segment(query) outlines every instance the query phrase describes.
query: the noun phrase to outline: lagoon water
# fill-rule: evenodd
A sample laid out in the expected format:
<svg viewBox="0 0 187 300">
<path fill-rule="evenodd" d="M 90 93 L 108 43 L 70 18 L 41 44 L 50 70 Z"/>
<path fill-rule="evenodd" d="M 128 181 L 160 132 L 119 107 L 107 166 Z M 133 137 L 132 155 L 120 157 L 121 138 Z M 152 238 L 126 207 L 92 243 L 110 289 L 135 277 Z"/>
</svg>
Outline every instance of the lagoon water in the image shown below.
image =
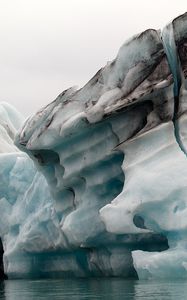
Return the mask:
<svg viewBox="0 0 187 300">
<path fill-rule="evenodd" d="M 98 300 L 100 299 L 105 300 L 141 300 L 145 299 L 156 300 L 183 300 L 187 299 L 187 281 L 143 281 L 119 279 L 107 279 L 99 278 L 97 279 L 60 279 L 56 280 L 52 279 L 48 280 L 9 280 L 0 282 L 0 300 L 4 299 L 5 300 L 58 300 L 91 300 L 89 299 Z"/>
</svg>

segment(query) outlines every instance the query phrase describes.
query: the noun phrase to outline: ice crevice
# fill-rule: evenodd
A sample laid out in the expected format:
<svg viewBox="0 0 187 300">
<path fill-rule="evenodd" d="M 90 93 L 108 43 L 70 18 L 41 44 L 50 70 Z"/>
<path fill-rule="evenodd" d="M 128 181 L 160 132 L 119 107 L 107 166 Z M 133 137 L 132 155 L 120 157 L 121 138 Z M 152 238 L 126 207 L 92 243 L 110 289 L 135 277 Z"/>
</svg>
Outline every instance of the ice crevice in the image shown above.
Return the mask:
<svg viewBox="0 0 187 300">
<path fill-rule="evenodd" d="M 180 130 L 180 124 L 178 119 L 179 115 L 180 103 L 180 92 L 183 79 L 181 64 L 178 53 L 176 44 L 174 30 L 174 26 L 173 22 L 171 22 L 163 29 L 162 34 L 162 38 L 163 44 L 167 57 L 168 61 L 173 77 L 174 84 L 173 88 L 174 100 L 174 107 L 173 120 L 175 137 L 178 144 L 182 152 L 186 155 L 187 155 L 187 153 L 179 132 Z"/>
</svg>

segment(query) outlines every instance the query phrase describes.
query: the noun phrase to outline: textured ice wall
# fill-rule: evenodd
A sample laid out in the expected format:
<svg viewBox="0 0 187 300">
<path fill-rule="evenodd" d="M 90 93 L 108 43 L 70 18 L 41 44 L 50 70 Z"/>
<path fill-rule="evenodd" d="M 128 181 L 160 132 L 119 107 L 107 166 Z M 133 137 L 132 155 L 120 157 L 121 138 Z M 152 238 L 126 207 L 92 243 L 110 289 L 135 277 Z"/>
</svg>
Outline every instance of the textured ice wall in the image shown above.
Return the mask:
<svg viewBox="0 0 187 300">
<path fill-rule="evenodd" d="M 173 20 L 169 25 L 165 27 L 162 34 L 169 62 L 174 78 L 174 93 L 175 105 L 173 121 L 174 126 L 175 138 L 182 153 L 172 155 L 170 164 L 168 167 L 168 174 L 166 179 L 162 178 L 165 187 L 170 186 L 172 190 L 168 191 L 168 195 L 160 205 L 158 201 L 154 201 L 150 208 L 148 203 L 144 203 L 137 208 L 141 215 L 144 216 L 149 228 L 153 230 L 157 227 L 157 231 L 162 232 L 168 237 L 169 249 L 161 253 L 151 253 L 139 251 L 133 252 L 134 265 L 138 273 L 139 278 L 182 278 L 187 278 L 187 245 L 186 241 L 187 227 L 186 219 L 187 211 L 186 171 L 187 137 L 186 133 L 187 117 L 186 110 L 187 112 L 187 13 Z M 169 159 L 172 151 L 167 155 Z"/>
<path fill-rule="evenodd" d="M 1 213 L 0 224 L 0 237 L 2 241 L 4 253 L 4 272 L 10 277 L 26 277 L 27 273 L 31 273 L 34 267 L 27 258 L 27 266 L 24 260 L 25 253 L 32 253 L 37 249 L 40 244 L 40 250 L 45 250 L 52 246 L 50 238 L 50 227 L 55 226 L 55 215 L 48 186 L 45 179 L 37 170 L 32 161 L 25 153 L 19 151 L 14 144 L 15 135 L 17 131 L 23 123 L 24 118 L 11 106 L 6 103 L 1 102 L 0 105 L 0 209 Z M 42 223 L 46 225 L 42 231 Z M 55 229 L 52 230 L 54 235 Z"/>
<path fill-rule="evenodd" d="M 47 187 L 39 175 L 27 186 L 32 186 L 19 203 L 19 210 L 13 205 L 14 210 L 12 214 L 15 219 L 17 215 L 24 216 L 17 222 L 11 218 L 9 225 L 16 224 L 12 232 L 10 228 L 7 229 L 7 246 L 5 256 L 5 267 L 8 274 L 13 277 L 52 276 L 91 276 L 135 276 L 135 268 L 139 278 L 170 277 L 186 277 L 187 256 L 186 251 L 186 184 L 187 180 L 186 155 L 186 71 L 187 63 L 186 50 L 187 14 L 172 21 L 162 32 L 150 29 L 128 40 L 120 49 L 116 59 L 105 66 L 80 90 L 70 89 L 59 95 L 56 100 L 41 110 L 34 116 L 29 118 L 16 138 L 16 145 L 31 157 L 39 170 L 46 178 L 51 195 L 49 196 Z M 23 176 L 27 178 L 35 170 L 27 172 L 27 175 L 18 168 L 15 173 L 20 175 L 20 182 L 12 185 L 22 187 Z M 23 195 L 21 190 L 17 190 L 17 196 Z M 45 205 L 49 205 L 49 210 L 44 210 Z M 41 209 L 42 217 L 37 214 Z M 34 190 L 36 196 L 31 196 Z"/>
</svg>

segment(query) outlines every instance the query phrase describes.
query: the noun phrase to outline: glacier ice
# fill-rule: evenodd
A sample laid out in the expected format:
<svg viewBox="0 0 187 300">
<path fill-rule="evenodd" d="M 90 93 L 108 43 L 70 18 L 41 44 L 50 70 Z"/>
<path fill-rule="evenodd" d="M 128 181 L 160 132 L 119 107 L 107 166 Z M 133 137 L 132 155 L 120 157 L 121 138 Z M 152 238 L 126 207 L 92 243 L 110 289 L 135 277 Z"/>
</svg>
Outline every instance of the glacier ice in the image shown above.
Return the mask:
<svg viewBox="0 0 187 300">
<path fill-rule="evenodd" d="M 0 220 L 0 236 L 2 240 L 4 252 L 4 269 L 9 278 L 73 276 L 113 276 L 136 277 L 144 279 L 175 277 L 187 278 L 187 244 L 186 240 L 187 224 L 187 136 L 186 132 L 187 116 L 187 13 L 175 19 L 161 31 L 150 29 L 131 38 L 121 47 L 115 59 L 99 70 L 93 78 L 81 89 L 71 88 L 64 91 L 51 103 L 23 122 L 23 117 L 6 103 L 0 104 L 0 179 L 0 208 L 2 216 Z"/>
</svg>

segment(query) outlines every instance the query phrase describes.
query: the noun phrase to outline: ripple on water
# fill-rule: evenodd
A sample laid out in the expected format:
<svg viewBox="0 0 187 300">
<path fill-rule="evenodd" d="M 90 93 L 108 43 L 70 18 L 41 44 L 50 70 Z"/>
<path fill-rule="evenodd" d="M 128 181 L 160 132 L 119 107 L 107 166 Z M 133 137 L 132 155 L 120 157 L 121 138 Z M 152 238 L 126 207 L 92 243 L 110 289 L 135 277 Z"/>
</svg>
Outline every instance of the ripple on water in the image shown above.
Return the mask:
<svg viewBox="0 0 187 300">
<path fill-rule="evenodd" d="M 187 299 L 187 281 L 180 280 L 176 281 L 149 281 L 127 280 L 115 278 L 98 278 L 96 279 L 60 279 L 56 280 L 52 279 L 44 280 L 11 280 L 0 282 L 0 300 L 54 300 L 90 300 L 88 299 L 96 300 L 100 299 L 105 300 L 148 300 L 146 299 L 155 300 L 183 300 Z"/>
</svg>

